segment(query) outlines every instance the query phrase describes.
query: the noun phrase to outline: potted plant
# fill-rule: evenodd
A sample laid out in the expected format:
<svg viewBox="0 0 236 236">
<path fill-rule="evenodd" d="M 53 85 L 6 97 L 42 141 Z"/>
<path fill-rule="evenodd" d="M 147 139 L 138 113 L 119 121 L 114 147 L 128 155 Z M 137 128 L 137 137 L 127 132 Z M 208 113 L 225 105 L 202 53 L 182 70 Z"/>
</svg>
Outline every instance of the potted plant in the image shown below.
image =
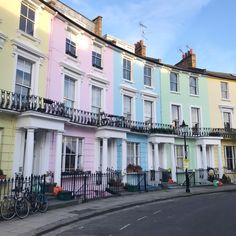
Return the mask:
<svg viewBox="0 0 236 236">
<path fill-rule="evenodd" d="M 141 172 L 142 171 L 142 167 L 140 165 L 128 164 L 127 169 L 126 167 L 127 173 L 134 172 Z"/>
<path fill-rule="evenodd" d="M 4 173 L 2 169 L 0 169 L 0 181 L 2 178 L 2 180 L 6 179 L 6 175 L 4 175 Z"/>
<path fill-rule="evenodd" d="M 54 188 L 55 186 L 56 188 L 57 183 L 54 183 L 54 173 L 51 171 L 47 171 L 46 176 L 45 191 L 46 192 L 52 193 Z"/>
<path fill-rule="evenodd" d="M 126 167 L 127 173 L 134 172 L 134 165 L 132 164 L 128 164 L 127 169 Z"/>
</svg>

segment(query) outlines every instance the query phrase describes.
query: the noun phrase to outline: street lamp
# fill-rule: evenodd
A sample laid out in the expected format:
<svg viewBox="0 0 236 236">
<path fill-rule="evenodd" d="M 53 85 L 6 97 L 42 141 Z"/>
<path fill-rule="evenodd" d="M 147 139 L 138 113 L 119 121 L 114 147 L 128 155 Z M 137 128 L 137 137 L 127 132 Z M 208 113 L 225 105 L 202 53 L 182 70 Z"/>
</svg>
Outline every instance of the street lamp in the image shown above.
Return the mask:
<svg viewBox="0 0 236 236">
<path fill-rule="evenodd" d="M 187 166 L 188 168 L 187 161 L 187 151 L 186 138 L 186 134 L 188 130 L 188 125 L 185 124 L 184 119 L 182 123 L 180 126 L 182 129 L 184 137 L 184 147 L 185 159 L 186 167 L 185 172 L 186 182 L 185 180 L 186 184 L 186 192 L 189 193 L 190 193 L 189 182 L 189 176 Z"/>
</svg>

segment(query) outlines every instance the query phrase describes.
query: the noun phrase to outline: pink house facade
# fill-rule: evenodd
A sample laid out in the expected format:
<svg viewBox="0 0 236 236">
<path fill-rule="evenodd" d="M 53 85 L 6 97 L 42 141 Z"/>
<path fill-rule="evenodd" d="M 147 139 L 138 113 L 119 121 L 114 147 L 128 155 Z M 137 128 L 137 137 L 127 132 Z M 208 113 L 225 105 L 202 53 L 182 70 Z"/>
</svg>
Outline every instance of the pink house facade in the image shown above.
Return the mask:
<svg viewBox="0 0 236 236">
<path fill-rule="evenodd" d="M 48 160 L 47 169 L 55 173 L 55 182 L 59 182 L 61 172 L 69 172 L 75 170 L 89 171 L 94 172 L 100 170 L 105 171 L 107 167 L 101 165 L 99 159 L 100 157 L 97 152 L 96 143 L 101 143 L 102 137 L 97 136 L 97 126 L 91 125 L 84 126 L 73 122 L 73 117 L 78 117 L 78 113 L 89 116 L 104 113 L 113 114 L 113 98 L 112 94 L 113 88 L 113 65 L 112 61 L 113 55 L 111 48 L 92 34 L 85 31 L 69 20 L 62 19 L 59 15 L 55 14 L 52 18 L 51 25 L 51 32 L 49 44 L 49 63 L 47 81 L 47 98 L 53 101 L 57 101 L 65 104 L 68 118 L 63 120 L 63 130 L 55 131 L 51 132 L 50 138 L 50 151 Z M 91 21 L 87 24 L 96 24 Z"/>
</svg>

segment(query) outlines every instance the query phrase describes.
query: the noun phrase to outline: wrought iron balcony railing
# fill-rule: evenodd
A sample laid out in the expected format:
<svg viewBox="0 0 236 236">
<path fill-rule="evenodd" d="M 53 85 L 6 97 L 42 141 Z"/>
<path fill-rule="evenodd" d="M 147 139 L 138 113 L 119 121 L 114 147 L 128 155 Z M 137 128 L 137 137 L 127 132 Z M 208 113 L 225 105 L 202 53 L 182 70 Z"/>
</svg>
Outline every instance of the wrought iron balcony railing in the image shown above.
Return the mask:
<svg viewBox="0 0 236 236">
<path fill-rule="evenodd" d="M 90 112 L 67 107 L 63 103 L 55 101 L 34 95 L 26 96 L 18 94 L 4 90 L 0 90 L 0 109 L 9 110 L 18 112 L 33 111 L 51 115 L 63 117 L 69 119 L 70 122 L 82 125 L 86 125 L 98 127 L 103 127 L 105 126 L 118 128 L 127 129 L 133 132 L 148 134 L 162 134 L 183 136 L 196 137 L 211 136 L 229 138 L 236 138 L 236 130 L 231 128 L 232 129 L 216 128 L 189 128 L 183 132 L 183 129 L 167 124 L 144 122 L 133 121 L 128 119 L 123 116 L 112 115 L 103 112 L 97 113 L 99 114 Z"/>
</svg>

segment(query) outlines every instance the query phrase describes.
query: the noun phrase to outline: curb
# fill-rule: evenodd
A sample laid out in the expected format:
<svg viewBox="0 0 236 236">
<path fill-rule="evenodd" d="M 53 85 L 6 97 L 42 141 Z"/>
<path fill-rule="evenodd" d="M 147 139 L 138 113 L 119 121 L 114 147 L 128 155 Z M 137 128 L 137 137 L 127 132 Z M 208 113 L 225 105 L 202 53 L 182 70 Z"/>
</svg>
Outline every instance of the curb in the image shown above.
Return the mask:
<svg viewBox="0 0 236 236">
<path fill-rule="evenodd" d="M 50 232 L 57 229 L 74 223 L 80 220 L 84 220 L 98 216 L 105 214 L 110 213 L 124 209 L 130 208 L 139 205 L 143 205 L 151 203 L 164 201 L 172 199 L 176 199 L 180 198 L 191 197 L 216 193 L 225 192 L 232 192 L 236 191 L 236 189 L 220 189 L 218 190 L 214 189 L 216 190 L 211 190 L 206 192 L 192 193 L 185 193 L 167 197 L 160 198 L 144 201 L 144 200 L 126 204 L 112 207 L 112 208 L 95 212 L 87 215 L 81 216 L 75 216 L 57 221 L 57 222 L 46 225 L 29 232 L 23 235 L 32 235 L 39 236 Z"/>
</svg>

